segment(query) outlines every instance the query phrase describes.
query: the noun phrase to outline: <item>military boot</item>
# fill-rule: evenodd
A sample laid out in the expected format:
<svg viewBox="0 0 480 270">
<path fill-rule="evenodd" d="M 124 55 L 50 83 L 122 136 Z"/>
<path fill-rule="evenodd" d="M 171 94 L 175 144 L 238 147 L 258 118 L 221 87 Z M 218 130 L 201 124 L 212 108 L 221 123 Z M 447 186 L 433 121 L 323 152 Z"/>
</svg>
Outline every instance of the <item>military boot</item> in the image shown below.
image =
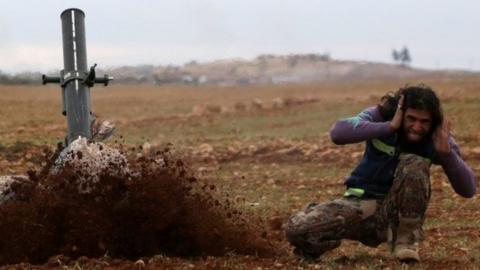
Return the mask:
<svg viewBox="0 0 480 270">
<path fill-rule="evenodd" d="M 421 228 L 422 220 L 421 218 L 412 218 L 400 217 L 398 226 L 393 225 L 389 226 L 388 237 L 389 242 L 391 246 L 391 251 L 393 256 L 402 262 L 410 263 L 415 262 L 420 262 L 420 257 L 418 251 L 418 243 L 423 237 L 423 232 Z"/>
</svg>

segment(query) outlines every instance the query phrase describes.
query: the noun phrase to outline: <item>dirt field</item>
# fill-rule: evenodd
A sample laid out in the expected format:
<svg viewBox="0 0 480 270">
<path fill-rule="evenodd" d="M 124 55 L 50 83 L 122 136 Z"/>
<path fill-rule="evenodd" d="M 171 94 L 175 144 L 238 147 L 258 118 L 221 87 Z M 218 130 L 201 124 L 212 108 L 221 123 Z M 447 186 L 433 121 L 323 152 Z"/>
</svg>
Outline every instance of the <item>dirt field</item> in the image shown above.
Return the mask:
<svg viewBox="0 0 480 270">
<path fill-rule="evenodd" d="M 344 241 L 341 247 L 324 255 L 320 261 L 313 263 L 305 262 L 294 257 L 283 235 L 284 222 L 289 215 L 311 201 L 324 201 L 339 197 L 344 191 L 343 180 L 362 156 L 363 144 L 336 146 L 328 138 L 329 128 L 336 119 L 353 115 L 368 106 L 375 105 L 386 91 L 395 90 L 407 83 L 403 81 L 351 83 L 220 88 L 167 86 L 121 86 L 97 87 L 92 90 L 92 107 L 96 114 L 117 124 L 117 134 L 107 143 L 113 147 L 123 146 L 133 158 L 150 155 L 168 146 L 177 159 L 185 163 L 185 169 L 207 187 L 214 186 L 216 199 L 229 201 L 227 213 L 216 215 L 201 207 L 196 208 L 196 221 L 215 225 L 236 226 L 224 221 L 233 218 L 227 215 L 229 211 L 244 212 L 260 231 L 247 233 L 245 239 L 258 233 L 268 243 L 264 244 L 236 241 L 217 244 L 216 248 L 208 250 L 208 242 L 203 243 L 204 251 L 180 252 L 163 247 L 146 251 L 145 255 L 127 252 L 114 254 L 107 248 L 101 253 L 80 254 L 68 251 L 61 254 L 45 254 L 34 268 L 81 269 L 357 269 L 451 269 L 480 268 L 480 222 L 477 215 L 480 204 L 477 198 L 463 199 L 453 192 L 441 168 L 432 166 L 433 192 L 425 226 L 426 238 L 420 249 L 422 263 L 417 265 L 402 265 L 390 258 L 385 244 L 374 250 L 352 241 Z M 0 175 L 25 174 L 29 170 L 40 171 L 46 164 L 45 153 L 52 151 L 65 134 L 65 120 L 60 113 L 60 89 L 53 87 L 0 86 Z M 453 124 L 453 133 L 468 164 L 480 175 L 480 78 L 441 79 L 427 78 L 408 83 L 423 82 L 433 87 L 442 98 L 445 114 Z M 28 269 L 31 264 L 19 258 L 14 264 L 1 269 Z M 200 226 L 206 236 L 198 241 L 213 241 L 206 226 Z M 239 232 L 233 229 L 223 231 L 233 235 Z M 78 215 L 77 221 L 89 215 Z M 209 221 L 201 215 L 216 218 Z M 171 220 L 179 217 L 169 213 Z M 264 248 L 276 252 L 261 252 Z M 142 235 L 130 235 L 144 239 Z M 221 251 L 222 245 L 229 248 Z M 175 203 L 168 206 L 175 209 Z"/>
</svg>

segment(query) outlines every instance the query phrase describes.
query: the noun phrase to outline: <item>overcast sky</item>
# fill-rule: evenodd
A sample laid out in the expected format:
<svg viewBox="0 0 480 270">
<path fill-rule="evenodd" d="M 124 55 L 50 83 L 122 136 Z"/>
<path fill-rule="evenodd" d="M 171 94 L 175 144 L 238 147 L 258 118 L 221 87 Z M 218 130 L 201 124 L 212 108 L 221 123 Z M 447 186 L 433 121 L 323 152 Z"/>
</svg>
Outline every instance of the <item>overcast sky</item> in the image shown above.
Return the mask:
<svg viewBox="0 0 480 270">
<path fill-rule="evenodd" d="M 30 70 L 45 72 L 50 70 L 63 68 L 60 14 L 65 8 L 76 7 L 86 12 L 86 25 L 88 64 L 98 63 L 101 68 L 122 65 L 159 64 L 181 64 L 191 60 L 204 61 L 229 58 L 251 59 L 260 54 L 320 53 L 329 52 L 333 58 L 385 62 L 391 62 L 391 49 L 406 46 L 410 49 L 414 67 L 429 68 L 451 68 L 480 70 L 480 2 L 473 0 L 387 0 L 349 0 L 168 0 L 158 1 L 148 0 L 56 1 L 52 0 L 30 1 L 1 1 L 0 12 L 0 70 L 10 72 Z"/>
</svg>

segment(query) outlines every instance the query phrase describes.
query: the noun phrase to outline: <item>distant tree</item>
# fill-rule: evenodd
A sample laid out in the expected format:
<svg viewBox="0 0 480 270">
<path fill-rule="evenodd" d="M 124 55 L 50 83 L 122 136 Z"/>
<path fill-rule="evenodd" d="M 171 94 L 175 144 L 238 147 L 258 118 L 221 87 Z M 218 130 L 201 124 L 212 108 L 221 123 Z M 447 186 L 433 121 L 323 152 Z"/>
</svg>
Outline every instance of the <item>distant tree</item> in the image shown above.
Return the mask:
<svg viewBox="0 0 480 270">
<path fill-rule="evenodd" d="M 37 72 L 25 72 L 14 74 L 8 74 L 1 71 L 0 72 L 0 84 L 13 85 L 37 84 L 41 83 L 41 74 Z"/>
<path fill-rule="evenodd" d="M 331 59 L 330 53 L 328 52 L 326 52 L 320 55 L 320 60 L 325 61 L 330 61 Z"/>
<path fill-rule="evenodd" d="M 400 59 L 400 53 L 395 49 L 393 49 L 392 52 L 392 57 L 394 61 L 394 62 L 398 62 Z"/>
<path fill-rule="evenodd" d="M 410 64 L 411 60 L 410 52 L 406 46 L 404 46 L 401 53 L 401 59 L 400 59 L 403 66 L 408 66 Z"/>
<path fill-rule="evenodd" d="M 186 66 L 198 66 L 198 62 L 196 60 L 193 60 L 189 61 L 189 62 L 184 65 Z"/>
<path fill-rule="evenodd" d="M 392 57 L 394 61 L 394 62 L 398 63 L 402 66 L 409 66 L 409 65 L 412 60 L 409 50 L 405 45 L 401 50 L 398 51 L 395 49 L 392 50 Z"/>
</svg>

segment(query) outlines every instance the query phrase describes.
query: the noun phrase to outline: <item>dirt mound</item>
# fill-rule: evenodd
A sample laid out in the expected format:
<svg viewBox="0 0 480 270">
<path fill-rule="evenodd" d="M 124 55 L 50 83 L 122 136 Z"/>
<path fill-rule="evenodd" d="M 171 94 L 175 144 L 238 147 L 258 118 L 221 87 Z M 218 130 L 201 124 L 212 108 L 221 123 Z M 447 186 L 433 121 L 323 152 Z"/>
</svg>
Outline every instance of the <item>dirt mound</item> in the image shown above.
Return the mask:
<svg viewBox="0 0 480 270">
<path fill-rule="evenodd" d="M 183 161 L 173 154 L 167 148 L 147 156 L 119 151 L 127 156 L 130 172 L 125 176 L 113 175 L 104 170 L 95 181 L 90 183 L 89 193 L 79 192 L 78 184 L 82 175 L 77 173 L 74 167 L 68 165 L 60 172 L 52 173 L 51 167 L 55 165 L 58 154 L 51 157 L 41 172 L 29 172 L 29 178 L 9 186 L 10 191 L 15 193 L 14 198 L 6 201 L 0 205 L 0 264 L 23 262 L 44 263 L 51 255 L 62 254 L 75 258 L 81 256 L 96 257 L 106 255 L 130 259 L 157 254 L 181 256 L 212 255 L 223 255 L 229 252 L 267 256 L 275 255 L 264 222 L 259 218 L 237 209 L 231 199 L 220 196 L 214 185 L 206 183 L 195 178 Z M 74 155 L 79 159 L 85 158 L 80 155 Z"/>
</svg>

